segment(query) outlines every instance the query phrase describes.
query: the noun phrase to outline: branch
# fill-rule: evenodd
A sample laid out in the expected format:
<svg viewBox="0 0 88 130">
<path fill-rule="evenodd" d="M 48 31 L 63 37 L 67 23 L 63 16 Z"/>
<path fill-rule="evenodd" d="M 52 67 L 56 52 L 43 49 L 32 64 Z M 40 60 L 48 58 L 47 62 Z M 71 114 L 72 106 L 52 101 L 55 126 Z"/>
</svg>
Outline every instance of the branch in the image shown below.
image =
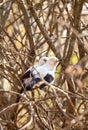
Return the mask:
<svg viewBox="0 0 88 130">
<path fill-rule="evenodd" d="M 50 37 L 42 24 L 37 14 L 35 9 L 30 1 L 27 0 L 28 5 L 31 5 L 29 7 L 31 14 L 35 20 L 41 32 L 48 44 L 52 51 L 55 53 L 56 57 L 60 57 L 60 55 L 57 51 L 57 50 L 54 45 Z"/>
</svg>

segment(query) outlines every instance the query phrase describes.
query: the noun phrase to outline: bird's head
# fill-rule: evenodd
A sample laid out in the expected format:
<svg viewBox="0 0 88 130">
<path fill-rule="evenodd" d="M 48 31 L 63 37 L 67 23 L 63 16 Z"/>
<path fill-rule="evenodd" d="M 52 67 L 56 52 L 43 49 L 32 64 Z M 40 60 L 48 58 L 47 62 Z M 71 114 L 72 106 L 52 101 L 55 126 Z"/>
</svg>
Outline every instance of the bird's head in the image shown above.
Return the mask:
<svg viewBox="0 0 88 130">
<path fill-rule="evenodd" d="M 39 65 L 43 65 L 47 62 L 48 58 L 49 57 L 44 57 L 46 56 L 42 57 L 41 57 L 39 61 Z"/>
<path fill-rule="evenodd" d="M 54 57 L 50 57 L 47 61 L 46 63 L 50 68 L 51 70 L 56 69 L 57 66 L 59 62 L 58 58 Z"/>
</svg>

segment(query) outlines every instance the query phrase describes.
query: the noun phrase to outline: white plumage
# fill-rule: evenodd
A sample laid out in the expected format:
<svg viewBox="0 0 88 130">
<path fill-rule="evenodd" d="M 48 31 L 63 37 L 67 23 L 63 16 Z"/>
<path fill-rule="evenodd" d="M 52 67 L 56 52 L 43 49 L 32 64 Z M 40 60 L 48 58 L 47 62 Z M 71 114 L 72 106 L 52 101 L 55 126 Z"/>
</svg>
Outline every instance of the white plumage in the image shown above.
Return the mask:
<svg viewBox="0 0 88 130">
<path fill-rule="evenodd" d="M 34 67 L 29 68 L 25 73 L 22 78 L 24 88 L 21 89 L 20 93 L 21 93 L 25 90 L 23 89 L 27 90 L 31 90 L 35 84 L 40 83 L 42 80 L 43 79 L 49 83 L 52 83 L 54 81 L 55 77 L 55 71 L 57 66 L 59 62 L 59 61 L 56 57 L 52 57 L 48 58 L 49 57 L 42 57 L 44 58 L 40 59 L 39 64 L 34 66 Z M 39 88 L 41 89 L 46 86 L 45 82 L 42 82 L 42 84 L 40 84 Z M 29 79 L 29 83 L 28 81 Z"/>
<path fill-rule="evenodd" d="M 32 89 L 34 85 L 40 83 L 40 84 L 39 88 L 41 89 L 46 86 L 45 82 L 42 82 L 42 78 L 43 79 L 49 83 L 52 83 L 54 81 L 55 77 L 55 71 L 57 66 L 59 62 L 59 60 L 55 57 L 49 57 L 51 58 L 46 57 L 42 57 L 39 62 L 40 63 L 34 66 L 35 67 L 30 67 L 25 73 L 22 77 L 22 81 L 24 88 L 21 89 L 20 93 L 23 93 L 24 89 L 27 90 L 27 91 Z M 19 101 L 20 97 L 18 97 L 17 102 Z"/>
<path fill-rule="evenodd" d="M 26 79 L 31 77 L 29 76 L 32 76 L 33 71 L 37 69 L 37 67 L 39 67 L 45 64 L 48 59 L 48 57 L 44 57 L 46 56 L 42 57 L 41 57 L 38 64 L 35 65 L 30 67 L 30 68 L 27 69 L 27 70 L 21 78 L 22 82 L 22 84 L 25 80 Z"/>
<path fill-rule="evenodd" d="M 51 57 L 46 59 L 48 60 L 44 63 L 46 64 L 38 65 L 37 66 L 30 69 L 31 71 L 31 77 L 32 75 L 31 80 L 30 80 L 29 76 L 25 81 L 24 82 L 24 86 L 26 89 L 27 90 L 31 90 L 34 85 L 38 83 L 42 80 L 42 78 L 48 82 L 48 83 L 52 83 L 55 78 L 55 71 L 58 63 L 58 59 L 55 57 Z M 42 88 L 45 86 L 45 82 L 44 84 L 39 87 Z M 28 85 L 28 78 L 29 78 L 30 83 Z M 28 72 L 27 70 L 26 75 Z"/>
<path fill-rule="evenodd" d="M 42 65 L 37 67 L 33 72 L 33 75 L 35 75 L 35 77 L 40 77 L 41 78 L 42 77 L 43 78 L 48 74 L 52 75 L 54 78 L 56 68 L 59 61 L 58 60 L 56 57 L 51 57 L 47 59 L 46 63 Z"/>
<path fill-rule="evenodd" d="M 29 68 L 25 73 L 29 71 L 33 71 L 35 69 L 39 66 L 41 66 L 45 64 L 48 59 L 48 57 L 44 57 L 46 56 L 42 57 L 41 57 L 38 64 L 35 65 Z"/>
</svg>

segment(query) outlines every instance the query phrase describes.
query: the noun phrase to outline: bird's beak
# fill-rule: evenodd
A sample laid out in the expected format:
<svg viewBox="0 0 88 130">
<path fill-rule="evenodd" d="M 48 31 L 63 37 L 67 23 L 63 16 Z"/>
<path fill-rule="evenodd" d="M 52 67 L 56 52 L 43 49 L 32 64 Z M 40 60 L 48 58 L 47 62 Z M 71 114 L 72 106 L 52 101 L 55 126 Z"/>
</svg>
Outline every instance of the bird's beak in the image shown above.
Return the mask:
<svg viewBox="0 0 88 130">
<path fill-rule="evenodd" d="M 57 65 L 58 67 L 61 63 L 62 59 L 60 58 L 58 61 L 58 65 Z"/>
</svg>

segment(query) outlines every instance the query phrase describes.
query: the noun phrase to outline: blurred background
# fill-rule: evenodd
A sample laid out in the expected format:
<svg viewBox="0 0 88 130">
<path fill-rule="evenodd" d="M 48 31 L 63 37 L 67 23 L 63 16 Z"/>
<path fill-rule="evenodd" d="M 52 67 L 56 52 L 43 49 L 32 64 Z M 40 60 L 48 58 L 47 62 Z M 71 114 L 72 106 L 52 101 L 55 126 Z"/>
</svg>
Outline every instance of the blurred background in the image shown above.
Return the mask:
<svg viewBox="0 0 88 130">
<path fill-rule="evenodd" d="M 3 130 L 36 130 L 88 130 L 88 0 L 0 0 L 0 129 Z M 33 90 L 22 95 L 19 104 L 16 103 L 16 99 L 22 86 L 21 77 L 28 68 L 33 65 L 37 63 L 42 56 L 54 56 L 62 59 L 61 64 L 57 68 L 55 75 L 56 77 L 54 85 L 54 88 L 47 86 L 44 89 L 40 90 L 37 88 Z"/>
</svg>

